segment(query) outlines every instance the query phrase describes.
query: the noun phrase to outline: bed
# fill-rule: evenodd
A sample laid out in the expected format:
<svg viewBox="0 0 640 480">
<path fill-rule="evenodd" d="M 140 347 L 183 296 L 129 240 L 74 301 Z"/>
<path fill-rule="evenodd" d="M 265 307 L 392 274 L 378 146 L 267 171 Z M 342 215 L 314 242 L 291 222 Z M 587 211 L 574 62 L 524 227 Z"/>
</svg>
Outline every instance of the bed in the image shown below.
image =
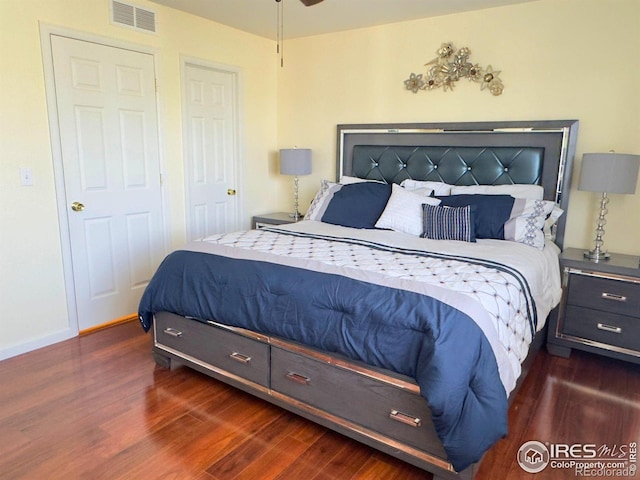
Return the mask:
<svg viewBox="0 0 640 480">
<path fill-rule="evenodd" d="M 436 479 L 472 478 L 484 453 L 507 432 L 507 408 L 545 337 L 548 316 L 556 314 L 561 292 L 557 257 L 562 247 L 578 121 L 563 121 L 338 125 L 336 182 L 323 182 L 303 221 L 289 225 L 212 236 L 190 244 L 166 257 L 142 296 L 138 315 L 144 329 L 153 332 L 153 354 L 157 364 L 167 368 L 175 360 L 435 474 Z"/>
</svg>

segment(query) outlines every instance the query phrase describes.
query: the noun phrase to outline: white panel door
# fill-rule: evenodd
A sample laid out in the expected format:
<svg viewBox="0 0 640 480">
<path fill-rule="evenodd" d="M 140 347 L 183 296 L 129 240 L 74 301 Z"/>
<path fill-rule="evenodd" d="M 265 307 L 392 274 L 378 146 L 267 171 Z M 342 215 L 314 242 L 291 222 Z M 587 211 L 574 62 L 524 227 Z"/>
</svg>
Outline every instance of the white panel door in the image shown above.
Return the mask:
<svg viewBox="0 0 640 480">
<path fill-rule="evenodd" d="M 136 313 L 143 290 L 164 254 L 154 63 L 152 55 L 59 36 L 51 35 L 55 86 L 73 271 L 79 331 Z"/>
<path fill-rule="evenodd" d="M 187 238 L 191 240 L 217 233 L 223 233 L 238 229 L 238 209 L 237 172 L 238 153 L 236 146 L 237 127 L 236 116 L 237 93 L 234 73 L 217 69 L 187 63 L 184 68 L 184 83 L 183 87 L 184 103 L 185 159 L 185 176 L 187 196 Z"/>
</svg>

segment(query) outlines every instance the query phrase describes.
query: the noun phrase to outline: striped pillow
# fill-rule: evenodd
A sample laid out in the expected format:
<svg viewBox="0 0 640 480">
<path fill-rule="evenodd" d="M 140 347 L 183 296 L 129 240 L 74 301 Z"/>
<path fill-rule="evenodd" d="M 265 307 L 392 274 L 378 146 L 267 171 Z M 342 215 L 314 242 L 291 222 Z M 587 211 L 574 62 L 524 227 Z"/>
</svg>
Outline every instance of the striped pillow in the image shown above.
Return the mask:
<svg viewBox="0 0 640 480">
<path fill-rule="evenodd" d="M 472 205 L 460 207 L 436 206 L 423 204 L 423 223 L 424 227 L 422 237 L 431 239 L 442 240 L 458 240 L 468 242 L 476 242 Z"/>
</svg>

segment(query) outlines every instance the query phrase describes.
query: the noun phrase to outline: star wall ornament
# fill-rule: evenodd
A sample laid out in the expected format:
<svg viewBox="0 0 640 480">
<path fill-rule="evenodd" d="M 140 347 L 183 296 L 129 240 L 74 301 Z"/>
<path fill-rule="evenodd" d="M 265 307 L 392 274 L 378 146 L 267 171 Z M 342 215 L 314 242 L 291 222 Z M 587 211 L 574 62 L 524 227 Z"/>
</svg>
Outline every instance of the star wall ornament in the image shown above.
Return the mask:
<svg viewBox="0 0 640 480">
<path fill-rule="evenodd" d="M 412 73 L 408 79 L 404 81 L 406 89 L 416 93 L 420 90 L 431 90 L 442 87 L 444 91 L 453 90 L 456 82 L 463 78 L 476 83 L 480 83 L 480 89 L 489 91 L 492 95 L 497 96 L 502 94 L 504 86 L 499 76 L 501 71 L 495 71 L 490 64 L 485 70 L 479 65 L 468 61 L 472 51 L 466 46 L 456 50 L 452 42 L 441 44 L 440 48 L 436 51 L 437 57 L 426 63 L 427 71 L 425 75 Z"/>
</svg>

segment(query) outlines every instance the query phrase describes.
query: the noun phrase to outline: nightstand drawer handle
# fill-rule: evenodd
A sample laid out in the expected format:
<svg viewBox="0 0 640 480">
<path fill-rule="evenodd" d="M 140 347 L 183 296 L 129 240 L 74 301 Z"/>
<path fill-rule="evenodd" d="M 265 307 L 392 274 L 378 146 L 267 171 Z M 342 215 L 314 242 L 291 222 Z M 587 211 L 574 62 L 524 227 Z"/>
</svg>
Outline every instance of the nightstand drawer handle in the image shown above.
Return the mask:
<svg viewBox="0 0 640 480">
<path fill-rule="evenodd" d="M 621 334 L 622 332 L 622 328 L 609 325 L 601 323 L 598 323 L 597 326 L 598 329 L 612 333 Z"/>
<path fill-rule="evenodd" d="M 612 293 L 602 292 L 601 297 L 604 299 L 612 300 L 621 302 L 625 302 L 627 301 L 627 297 L 622 295 L 614 294 Z"/>
</svg>

